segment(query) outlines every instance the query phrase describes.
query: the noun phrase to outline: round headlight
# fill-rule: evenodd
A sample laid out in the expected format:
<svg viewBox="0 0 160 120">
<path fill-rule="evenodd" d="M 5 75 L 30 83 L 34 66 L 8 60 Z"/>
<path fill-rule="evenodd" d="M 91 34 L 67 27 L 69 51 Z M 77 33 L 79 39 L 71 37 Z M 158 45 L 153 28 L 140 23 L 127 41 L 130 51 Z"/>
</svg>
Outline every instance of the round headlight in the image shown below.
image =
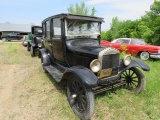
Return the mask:
<svg viewBox="0 0 160 120">
<path fill-rule="evenodd" d="M 123 59 L 124 65 L 127 66 L 131 63 L 131 56 L 130 55 L 126 55 Z"/>
<path fill-rule="evenodd" d="M 94 73 L 98 72 L 101 68 L 101 64 L 99 60 L 97 59 L 93 60 L 90 64 L 90 68 Z"/>
</svg>

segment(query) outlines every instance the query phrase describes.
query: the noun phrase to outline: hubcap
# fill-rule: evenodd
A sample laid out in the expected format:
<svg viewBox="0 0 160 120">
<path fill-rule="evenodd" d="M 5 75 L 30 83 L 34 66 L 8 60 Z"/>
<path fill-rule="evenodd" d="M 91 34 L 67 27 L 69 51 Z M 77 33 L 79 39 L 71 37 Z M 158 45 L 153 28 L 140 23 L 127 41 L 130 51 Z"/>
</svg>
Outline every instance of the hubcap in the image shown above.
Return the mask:
<svg viewBox="0 0 160 120">
<path fill-rule="evenodd" d="M 71 93 L 71 97 L 70 95 L 71 99 L 71 102 L 72 106 L 75 105 L 76 109 L 81 112 L 85 111 L 86 107 L 87 104 L 86 99 L 85 91 L 81 83 L 77 81 L 76 81 L 72 82 L 72 83 L 69 88 L 69 89 Z"/>
</svg>

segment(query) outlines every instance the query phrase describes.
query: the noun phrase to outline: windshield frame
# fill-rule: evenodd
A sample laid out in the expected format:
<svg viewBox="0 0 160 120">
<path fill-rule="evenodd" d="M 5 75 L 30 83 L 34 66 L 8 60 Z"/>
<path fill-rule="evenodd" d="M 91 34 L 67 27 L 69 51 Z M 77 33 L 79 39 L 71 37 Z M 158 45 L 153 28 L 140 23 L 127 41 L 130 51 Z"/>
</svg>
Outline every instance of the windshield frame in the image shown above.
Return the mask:
<svg viewBox="0 0 160 120">
<path fill-rule="evenodd" d="M 70 39 L 83 38 L 87 38 L 98 39 L 98 36 L 100 36 L 101 28 L 101 23 L 97 21 L 93 21 L 83 20 L 83 21 L 78 19 L 78 21 L 77 19 L 75 20 L 73 18 L 73 20 L 71 19 L 66 19 L 65 22 L 65 36 L 69 38 Z M 98 32 L 96 33 L 97 32 L 93 33 L 92 31 L 92 34 L 87 34 L 89 33 L 85 34 L 73 34 L 74 35 L 68 34 L 68 20 L 69 22 L 73 21 L 74 24 L 74 20 L 75 22 L 76 24 L 76 21 L 78 22 L 77 23 L 80 22 L 78 23 L 83 23 L 85 25 L 86 24 L 87 26 L 87 23 L 96 23 L 97 25 Z M 88 29 L 85 30 L 88 31 Z M 75 27 L 77 27 L 76 25 Z M 84 31 L 82 32 L 84 33 Z"/>
</svg>

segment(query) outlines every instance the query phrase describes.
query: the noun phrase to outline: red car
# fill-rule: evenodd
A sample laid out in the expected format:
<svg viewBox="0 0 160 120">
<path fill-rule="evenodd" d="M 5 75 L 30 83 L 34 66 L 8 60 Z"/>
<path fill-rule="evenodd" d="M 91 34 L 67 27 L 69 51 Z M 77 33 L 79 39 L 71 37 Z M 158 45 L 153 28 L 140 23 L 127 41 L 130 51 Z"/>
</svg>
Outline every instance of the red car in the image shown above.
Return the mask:
<svg viewBox="0 0 160 120">
<path fill-rule="evenodd" d="M 132 38 L 119 38 L 117 39 L 116 39 L 111 42 L 106 41 L 102 40 L 101 42 L 101 46 L 108 46 L 113 47 L 117 49 L 121 52 L 125 51 L 128 54 L 135 55 L 133 56 L 138 56 L 142 59 L 144 60 L 148 60 L 150 58 L 160 59 L 160 46 L 156 46 L 148 44 L 143 40 L 142 39 Z"/>
</svg>

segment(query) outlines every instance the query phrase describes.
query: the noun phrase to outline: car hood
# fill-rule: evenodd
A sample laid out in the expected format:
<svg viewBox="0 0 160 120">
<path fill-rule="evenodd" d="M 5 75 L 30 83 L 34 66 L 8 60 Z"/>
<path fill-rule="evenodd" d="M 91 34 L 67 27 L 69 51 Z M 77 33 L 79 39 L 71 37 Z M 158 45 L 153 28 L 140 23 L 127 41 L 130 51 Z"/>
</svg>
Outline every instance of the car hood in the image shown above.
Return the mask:
<svg viewBox="0 0 160 120">
<path fill-rule="evenodd" d="M 89 56 L 93 56 L 98 57 L 100 51 L 104 50 L 106 47 L 100 46 L 83 46 L 79 47 L 73 51 L 77 54 L 81 54 Z"/>
</svg>

